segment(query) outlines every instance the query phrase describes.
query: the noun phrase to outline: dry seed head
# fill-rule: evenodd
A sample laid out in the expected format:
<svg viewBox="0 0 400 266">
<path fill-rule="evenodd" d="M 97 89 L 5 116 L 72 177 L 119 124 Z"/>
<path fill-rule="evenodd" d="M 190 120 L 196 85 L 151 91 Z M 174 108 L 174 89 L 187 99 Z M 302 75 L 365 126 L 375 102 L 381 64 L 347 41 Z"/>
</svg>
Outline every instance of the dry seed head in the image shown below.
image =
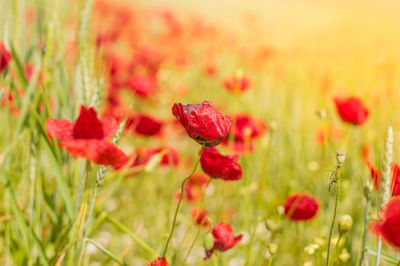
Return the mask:
<svg viewBox="0 0 400 266">
<path fill-rule="evenodd" d="M 346 151 L 344 150 L 337 150 L 336 153 L 337 162 L 340 166 L 345 160 L 346 156 Z"/>
</svg>

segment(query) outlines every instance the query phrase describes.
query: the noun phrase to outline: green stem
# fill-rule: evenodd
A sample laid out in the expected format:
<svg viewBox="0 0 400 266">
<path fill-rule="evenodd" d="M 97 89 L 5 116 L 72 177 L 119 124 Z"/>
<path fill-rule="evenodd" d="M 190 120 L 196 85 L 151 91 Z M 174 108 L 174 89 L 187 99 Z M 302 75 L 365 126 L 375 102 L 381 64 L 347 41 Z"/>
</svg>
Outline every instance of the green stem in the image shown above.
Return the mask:
<svg viewBox="0 0 400 266">
<path fill-rule="evenodd" d="M 363 235 L 362 246 L 362 248 L 361 253 L 358 265 L 361 266 L 362 266 L 363 261 L 365 252 L 366 239 L 367 235 L 368 217 L 368 210 L 370 202 L 368 199 L 366 202 L 365 208 L 364 221 Z"/>
<path fill-rule="evenodd" d="M 378 245 L 377 250 L 376 260 L 375 265 L 378 266 L 379 266 L 381 255 L 381 248 L 382 244 L 381 237 L 379 237 Z"/>
<path fill-rule="evenodd" d="M 336 243 L 335 247 L 333 251 L 331 263 L 331 265 L 333 265 L 335 260 L 336 256 L 339 246 L 340 242 L 342 238 L 342 234 L 339 234 L 339 237 Z"/>
<path fill-rule="evenodd" d="M 189 249 L 184 259 L 183 264 L 183 265 L 187 265 L 185 264 L 192 250 L 200 235 L 201 229 L 201 227 L 199 227 L 197 231 L 196 236 Z"/>
<path fill-rule="evenodd" d="M 331 240 L 336 219 L 338 209 L 340 194 L 341 193 L 340 186 L 341 183 L 340 178 L 340 167 L 338 167 L 336 177 L 337 180 L 335 205 L 334 208 L 334 212 L 332 221 L 328 240 L 327 257 L 326 265 L 330 266 L 329 265 L 330 251 Z"/>
<path fill-rule="evenodd" d="M 383 259 L 388 262 L 395 265 L 400 265 L 400 260 L 391 256 L 385 254 L 381 254 L 382 259 Z M 377 256 L 377 252 L 368 248 L 366 248 L 365 251 L 366 252 L 372 255 Z"/>
<path fill-rule="evenodd" d="M 145 250 L 155 257 L 158 257 L 158 253 L 153 250 L 146 242 L 139 237 L 126 227 L 119 222 L 113 218 L 106 214 L 105 215 L 105 220 L 106 220 L 116 227 L 119 230 L 124 233 L 125 233 L 130 236 L 133 241 Z"/>
<path fill-rule="evenodd" d="M 86 238 L 85 241 L 90 243 L 106 255 L 111 259 L 120 265 L 128 265 L 126 264 L 109 251 L 100 245 L 98 244 L 94 241 L 90 239 Z"/>
<path fill-rule="evenodd" d="M 273 259 L 272 256 L 269 258 L 268 265 L 269 266 L 273 265 L 272 264 Z"/>
<path fill-rule="evenodd" d="M 177 217 L 182 200 L 184 192 L 184 186 L 187 181 L 195 172 L 198 166 L 200 159 L 205 147 L 205 144 L 203 144 L 194 167 L 190 175 L 184 179 L 181 185 L 180 197 L 175 211 L 172 227 L 168 238 L 163 252 L 161 257 L 165 257 L 165 255 L 168 249 L 169 243 L 171 239 L 175 228 L 176 222 Z"/>
</svg>

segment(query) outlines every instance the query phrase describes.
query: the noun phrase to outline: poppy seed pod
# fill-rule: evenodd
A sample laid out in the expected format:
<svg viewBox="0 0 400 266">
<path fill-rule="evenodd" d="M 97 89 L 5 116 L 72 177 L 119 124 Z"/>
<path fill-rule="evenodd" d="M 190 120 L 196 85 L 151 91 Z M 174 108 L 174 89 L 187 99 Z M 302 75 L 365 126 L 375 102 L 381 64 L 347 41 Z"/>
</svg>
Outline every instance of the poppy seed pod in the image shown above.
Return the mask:
<svg viewBox="0 0 400 266">
<path fill-rule="evenodd" d="M 337 150 L 336 153 L 337 162 L 340 166 L 345 160 L 346 156 L 346 151 L 344 150 Z"/>
<path fill-rule="evenodd" d="M 342 235 L 348 232 L 352 227 L 353 221 L 351 216 L 349 215 L 344 215 L 340 217 L 338 223 L 338 229 L 340 234 Z"/>
</svg>

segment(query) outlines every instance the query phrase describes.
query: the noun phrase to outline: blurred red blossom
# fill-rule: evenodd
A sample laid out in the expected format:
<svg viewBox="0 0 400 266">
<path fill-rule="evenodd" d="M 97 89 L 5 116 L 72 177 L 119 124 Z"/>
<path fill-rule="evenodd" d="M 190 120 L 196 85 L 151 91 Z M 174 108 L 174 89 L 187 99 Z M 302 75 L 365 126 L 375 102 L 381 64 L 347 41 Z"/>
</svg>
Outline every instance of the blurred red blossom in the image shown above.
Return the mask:
<svg viewBox="0 0 400 266">
<path fill-rule="evenodd" d="M 8 65 L 12 58 L 11 54 L 6 48 L 3 42 L 1 40 L 0 42 L 0 73 L 4 71 L 4 70 Z"/>
<path fill-rule="evenodd" d="M 391 186 L 392 196 L 399 196 L 400 194 L 400 165 L 392 161 L 391 166 L 391 176 L 392 174 Z M 371 176 L 374 186 L 375 189 L 379 191 L 380 187 L 382 179 L 382 171 L 381 169 L 379 170 L 374 167 L 370 161 L 366 161 L 367 167 L 369 168 Z"/>
<path fill-rule="evenodd" d="M 207 217 L 208 216 L 208 212 L 207 211 L 203 209 L 199 210 L 198 208 L 194 207 L 191 210 L 191 215 L 197 225 L 207 227 L 211 224 L 210 223 Z"/>
<path fill-rule="evenodd" d="M 133 131 L 140 135 L 148 136 L 152 136 L 160 134 L 163 124 L 162 122 L 155 118 L 147 114 L 142 114 L 138 113 L 140 114 L 135 114 L 129 117 L 127 121 L 126 127 L 128 131 Z"/>
<path fill-rule="evenodd" d="M 201 144 L 204 144 L 208 147 L 212 147 L 217 145 L 223 141 L 227 136 L 232 125 L 232 120 L 227 116 L 220 113 L 216 110 L 211 102 L 205 101 L 201 104 L 193 104 L 183 105 L 180 103 L 175 103 L 172 108 L 172 114 L 176 117 L 187 132 L 189 136 Z"/>
<path fill-rule="evenodd" d="M 115 165 L 126 161 L 127 157 L 116 145 L 106 139 L 108 139 L 115 135 L 118 129 L 118 124 L 114 118 L 106 117 L 99 120 L 96 112 L 93 107 L 87 108 L 82 105 L 80 111 L 80 113 L 75 123 L 65 119 L 59 119 L 49 118 L 46 122 L 46 130 L 49 135 L 61 141 L 58 143 L 73 155 L 83 157 L 92 161 L 97 164 L 106 165 Z"/>
<path fill-rule="evenodd" d="M 207 176 L 202 174 L 194 174 L 193 176 L 189 178 L 189 180 L 185 183 L 184 188 L 184 193 L 183 198 L 190 202 L 192 202 L 196 201 L 200 199 L 204 189 L 207 185 L 211 179 Z M 178 200 L 180 196 L 178 192 L 176 196 Z"/>
<path fill-rule="evenodd" d="M 157 82 L 155 78 L 150 76 L 133 74 L 128 80 L 127 83 L 127 87 L 136 95 L 140 97 L 146 98 L 154 94 L 157 88 Z"/>
<path fill-rule="evenodd" d="M 202 155 L 200 159 L 200 163 L 203 170 L 208 175 L 213 178 L 222 179 L 227 181 L 231 181 L 240 180 L 242 177 L 242 170 L 241 166 L 237 162 L 239 155 L 223 155 L 215 148 L 205 148 Z"/>
<path fill-rule="evenodd" d="M 390 199 L 388 203 L 382 208 L 380 212 L 380 219 L 372 222 L 369 227 L 372 232 L 377 236 L 381 237 L 388 243 L 397 248 L 400 248 L 400 198 L 399 196 Z"/>
<path fill-rule="evenodd" d="M 366 119 L 368 118 L 369 112 L 368 110 L 359 98 L 353 97 L 346 98 L 336 97 L 334 100 L 338 112 L 342 120 L 345 122 L 357 125 L 361 125 L 365 123 Z"/>
<path fill-rule="evenodd" d="M 149 264 L 145 265 L 148 266 L 169 266 L 169 265 L 166 258 L 164 257 L 159 257 L 153 261 Z"/>
<path fill-rule="evenodd" d="M 236 74 L 238 75 L 234 75 L 225 79 L 223 83 L 225 88 L 229 91 L 235 93 L 241 93 L 245 91 L 249 88 L 250 84 L 250 82 L 248 78 L 247 77 L 240 74 Z"/>
<path fill-rule="evenodd" d="M 319 209 L 319 205 L 318 201 L 314 196 L 304 193 L 295 193 L 288 196 L 284 204 L 284 208 L 285 210 L 284 214 L 290 219 L 296 221 L 304 221 L 313 219 L 317 214 Z"/>
<path fill-rule="evenodd" d="M 235 236 L 233 229 L 230 224 L 223 222 L 219 223 L 213 227 L 212 232 L 213 237 L 214 241 L 214 245 L 210 250 L 206 250 L 206 255 L 204 259 L 206 260 L 210 258 L 214 252 L 218 250 L 222 252 L 232 248 L 241 240 L 243 236 L 241 235 L 237 235 Z"/>
</svg>

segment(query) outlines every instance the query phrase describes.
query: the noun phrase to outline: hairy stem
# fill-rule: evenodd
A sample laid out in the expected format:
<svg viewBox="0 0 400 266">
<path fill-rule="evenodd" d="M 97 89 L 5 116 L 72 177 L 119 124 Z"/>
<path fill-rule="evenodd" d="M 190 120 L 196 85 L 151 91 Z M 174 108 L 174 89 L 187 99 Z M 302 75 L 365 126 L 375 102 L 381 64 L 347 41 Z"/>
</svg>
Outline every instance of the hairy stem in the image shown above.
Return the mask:
<svg viewBox="0 0 400 266">
<path fill-rule="evenodd" d="M 189 176 L 184 179 L 181 185 L 180 197 L 175 211 L 172 227 L 168 238 L 163 252 L 161 257 L 165 257 L 165 255 L 168 249 L 169 243 L 171 239 L 176 225 L 176 221 L 179 210 L 182 200 L 184 192 L 184 186 L 187 181 L 195 172 L 197 168 L 200 161 L 200 159 L 205 147 L 205 144 L 203 144 L 201 149 L 194 167 L 192 171 Z"/>
<path fill-rule="evenodd" d="M 332 237 L 335 223 L 338 210 L 340 195 L 341 191 L 340 188 L 341 190 L 340 184 L 341 186 L 340 173 L 340 167 L 338 167 L 336 175 L 337 182 L 336 191 L 336 197 L 335 201 L 334 212 L 330 229 L 328 241 L 327 256 L 326 266 L 327 265 L 329 265 L 330 252 L 330 248 L 331 242 Z"/>
</svg>

